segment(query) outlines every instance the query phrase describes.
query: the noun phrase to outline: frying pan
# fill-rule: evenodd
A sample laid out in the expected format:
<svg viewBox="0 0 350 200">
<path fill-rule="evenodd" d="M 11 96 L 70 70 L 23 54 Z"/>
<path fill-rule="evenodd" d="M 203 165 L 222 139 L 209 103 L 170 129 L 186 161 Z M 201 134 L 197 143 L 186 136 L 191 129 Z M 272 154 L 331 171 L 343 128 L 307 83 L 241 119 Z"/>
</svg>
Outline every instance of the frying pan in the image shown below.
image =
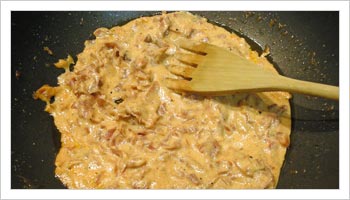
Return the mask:
<svg viewBox="0 0 350 200">
<path fill-rule="evenodd" d="M 112 27 L 116 25 L 122 25 L 131 20 L 143 16 L 148 16 L 160 13 L 155 11 L 91 12 L 40 12 L 12 11 L 11 16 L 11 155 L 11 185 L 12 189 L 29 188 L 65 188 L 54 174 L 54 163 L 55 157 L 60 147 L 60 134 L 57 130 L 50 115 L 44 111 L 44 102 L 33 100 L 32 93 L 44 84 L 57 85 L 57 76 L 63 72 L 51 65 L 60 58 L 65 58 L 67 54 L 75 55 L 83 50 L 84 40 L 93 39 L 92 32 L 99 27 Z M 245 38 L 255 51 L 261 52 L 265 45 L 270 46 L 271 54 L 268 58 L 281 74 L 294 78 L 334 85 L 339 85 L 339 65 L 338 60 L 339 36 L 339 12 L 217 12 L 201 11 L 192 13 L 208 18 L 210 22 L 218 25 Z M 287 152 L 277 188 L 339 188 L 339 106 L 338 102 L 325 99 L 300 95 L 294 95 L 291 101 L 292 115 L 292 123 L 291 144 Z M 44 46 L 52 50 L 53 56 L 43 50 Z"/>
</svg>

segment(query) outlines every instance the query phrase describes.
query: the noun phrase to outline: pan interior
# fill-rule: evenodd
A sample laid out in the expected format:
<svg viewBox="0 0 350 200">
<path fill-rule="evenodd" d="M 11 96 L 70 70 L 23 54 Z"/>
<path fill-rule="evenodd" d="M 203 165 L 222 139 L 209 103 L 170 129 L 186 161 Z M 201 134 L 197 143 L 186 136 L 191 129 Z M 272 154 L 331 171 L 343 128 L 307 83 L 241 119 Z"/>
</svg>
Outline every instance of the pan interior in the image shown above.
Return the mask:
<svg viewBox="0 0 350 200">
<path fill-rule="evenodd" d="M 68 53 L 74 56 L 82 51 L 84 40 L 91 38 L 91 34 L 97 27 L 111 27 L 141 16 L 153 15 L 160 12 L 143 11 L 135 12 L 35 12 L 12 11 L 11 16 L 11 56 L 11 122 L 11 188 L 64 188 L 60 182 L 54 178 L 54 159 L 59 147 L 59 134 L 47 113 L 42 112 L 45 103 L 32 100 L 32 93 L 44 83 L 56 85 L 56 78 L 62 71 L 55 69 L 52 65 L 57 59 L 66 57 Z M 254 50 L 261 52 L 266 43 L 270 46 L 272 62 L 281 73 L 291 77 L 335 85 L 339 85 L 339 75 L 338 52 L 339 36 L 338 12 L 217 12 L 201 11 L 196 13 L 244 37 Z M 290 148 L 287 152 L 286 161 L 282 170 L 278 188 L 338 188 L 339 172 L 339 151 L 338 147 L 339 119 L 339 103 L 322 99 L 295 95 L 291 102 L 292 107 L 293 125 Z M 55 52 L 53 56 L 48 55 L 42 48 L 46 45 Z M 276 21 L 274 26 L 270 26 L 271 21 Z"/>
</svg>

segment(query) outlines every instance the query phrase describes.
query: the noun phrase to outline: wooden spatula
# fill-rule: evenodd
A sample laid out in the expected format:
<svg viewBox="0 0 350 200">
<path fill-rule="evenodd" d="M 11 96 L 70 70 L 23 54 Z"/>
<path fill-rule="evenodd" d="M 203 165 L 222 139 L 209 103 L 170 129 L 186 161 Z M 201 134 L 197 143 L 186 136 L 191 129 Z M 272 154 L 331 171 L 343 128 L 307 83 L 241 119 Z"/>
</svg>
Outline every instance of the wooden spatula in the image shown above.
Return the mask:
<svg viewBox="0 0 350 200">
<path fill-rule="evenodd" d="M 177 41 L 180 47 L 193 53 L 178 53 L 174 56 L 182 62 L 188 64 L 188 66 L 174 66 L 168 69 L 173 73 L 179 75 L 186 79 L 167 79 L 166 83 L 169 88 L 181 91 L 199 94 L 217 96 L 231 94 L 238 92 L 252 92 L 275 91 L 285 91 L 293 93 L 298 93 L 323 97 L 336 100 L 339 100 L 339 87 L 328 85 L 298 80 L 282 76 L 261 67 L 246 59 L 234 54 L 227 50 L 207 43 L 196 43 L 186 39 L 182 39 Z"/>
</svg>

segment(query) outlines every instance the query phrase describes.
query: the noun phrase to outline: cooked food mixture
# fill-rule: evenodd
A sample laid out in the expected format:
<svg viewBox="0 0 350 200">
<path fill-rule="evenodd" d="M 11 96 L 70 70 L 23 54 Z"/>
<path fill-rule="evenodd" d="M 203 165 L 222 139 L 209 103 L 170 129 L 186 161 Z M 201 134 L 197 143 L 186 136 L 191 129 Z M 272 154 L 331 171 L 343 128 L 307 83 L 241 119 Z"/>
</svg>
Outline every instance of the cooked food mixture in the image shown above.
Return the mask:
<svg viewBox="0 0 350 200">
<path fill-rule="evenodd" d="M 273 92 L 242 94 L 218 97 L 206 97 L 174 92 L 163 85 L 166 78 L 183 78 L 168 72 L 167 67 L 177 65 L 187 65 L 174 58 L 174 53 L 187 51 L 179 48 L 176 41 L 181 38 L 210 43 L 227 49 L 258 64 L 260 67 L 275 71 L 266 58 L 251 50 L 245 40 L 217 26 L 208 23 L 206 19 L 186 12 L 176 12 L 149 17 L 143 17 L 132 21 L 124 25 L 111 28 L 99 28 L 94 33 L 96 40 L 86 41 L 84 51 L 78 55 L 78 59 L 72 71 L 68 68 L 74 61 L 70 56 L 65 60 L 60 60 L 55 66 L 66 70 L 58 78 L 58 87 L 43 85 L 33 96 L 47 102 L 46 110 L 54 117 L 55 124 L 61 133 L 61 146 L 55 162 L 57 177 L 69 188 L 254 188 L 275 188 L 289 141 L 290 127 L 291 123 L 290 118 L 289 93 Z"/>
</svg>

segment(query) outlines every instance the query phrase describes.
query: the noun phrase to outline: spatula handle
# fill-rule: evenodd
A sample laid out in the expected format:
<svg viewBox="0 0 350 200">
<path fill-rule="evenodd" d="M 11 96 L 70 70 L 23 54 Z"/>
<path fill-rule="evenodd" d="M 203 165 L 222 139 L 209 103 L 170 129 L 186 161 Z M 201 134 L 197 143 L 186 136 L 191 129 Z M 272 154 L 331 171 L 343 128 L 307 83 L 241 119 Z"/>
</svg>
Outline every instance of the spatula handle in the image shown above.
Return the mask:
<svg viewBox="0 0 350 200">
<path fill-rule="evenodd" d="M 281 78 L 284 80 L 280 80 L 285 84 L 283 84 L 284 89 L 290 92 L 305 94 L 309 95 L 322 97 L 331 99 L 335 100 L 339 100 L 339 88 L 340 87 L 323 84 L 305 81 L 298 80 L 290 78 L 284 77 Z"/>
</svg>

